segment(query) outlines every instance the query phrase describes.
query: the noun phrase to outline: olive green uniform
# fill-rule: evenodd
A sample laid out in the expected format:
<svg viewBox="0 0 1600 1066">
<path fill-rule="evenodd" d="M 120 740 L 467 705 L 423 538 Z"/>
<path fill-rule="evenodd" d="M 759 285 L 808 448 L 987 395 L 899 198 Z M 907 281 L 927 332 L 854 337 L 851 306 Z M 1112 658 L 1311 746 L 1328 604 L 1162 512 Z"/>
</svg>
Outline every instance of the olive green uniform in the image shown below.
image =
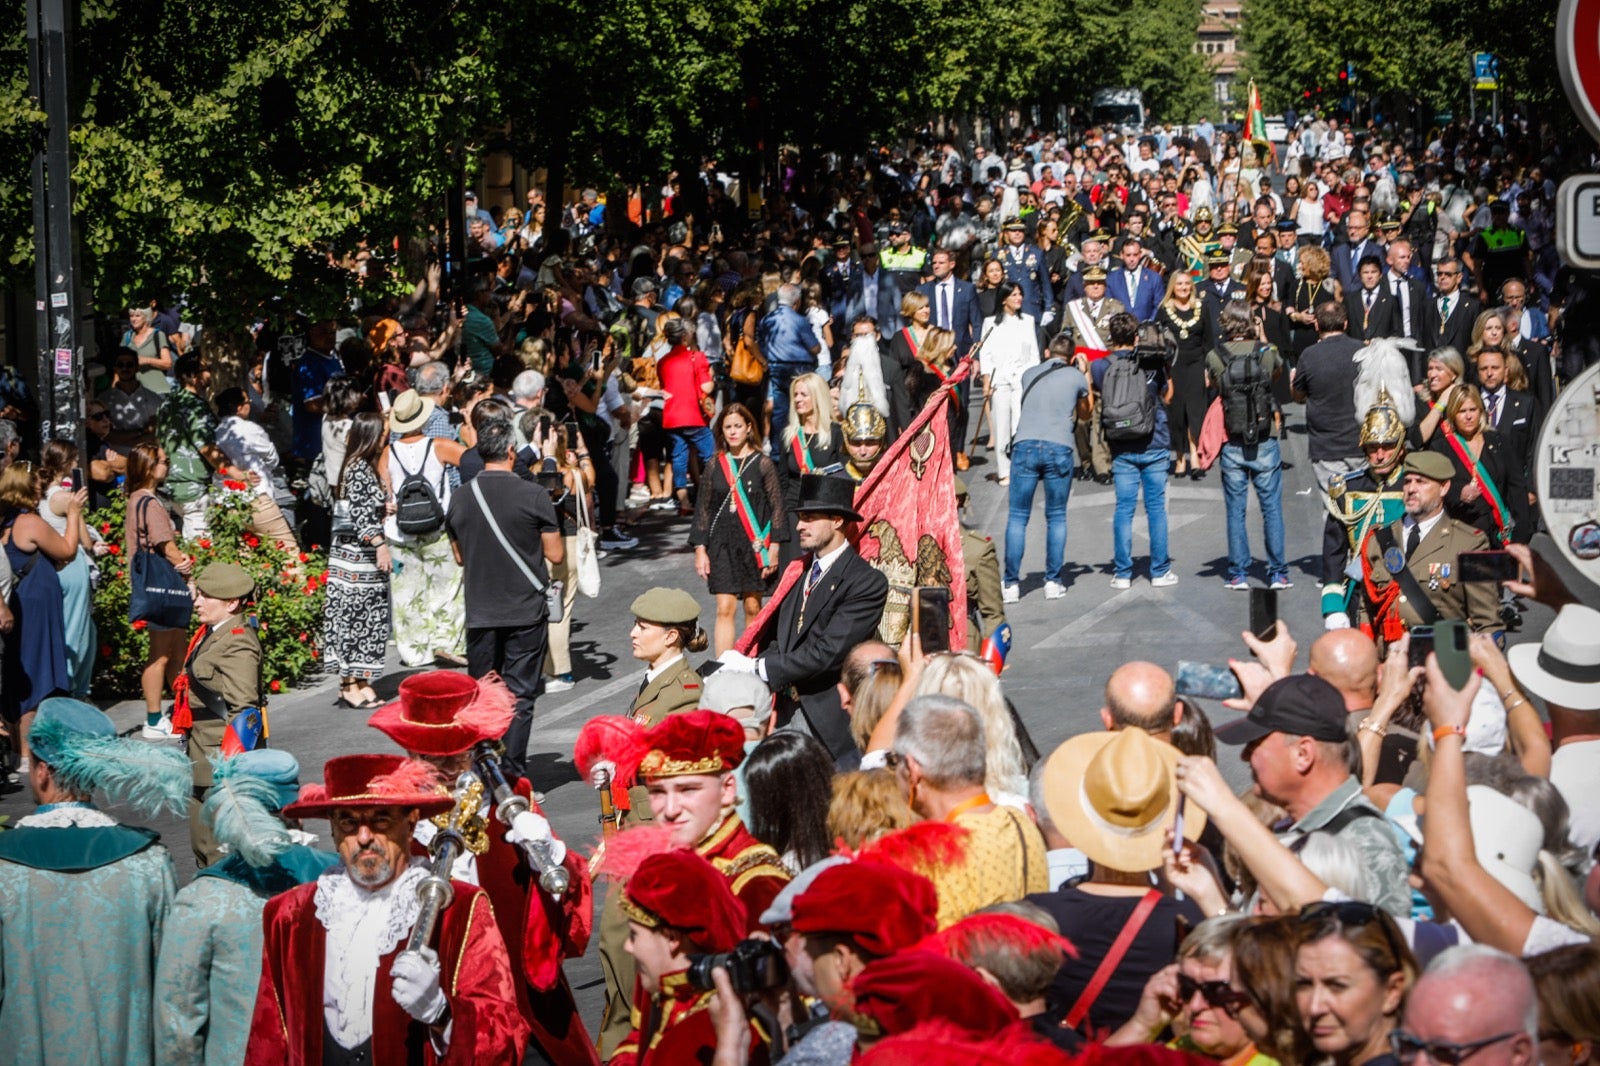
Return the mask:
<svg viewBox="0 0 1600 1066">
<path fill-rule="evenodd" d="M 1443 514 L 1404 564 L 1441 619 L 1467 620 L 1473 632 L 1491 632 L 1501 630 L 1496 586 L 1491 583 L 1465 583 L 1459 580 L 1457 557 L 1462 552 L 1489 550 L 1485 533 Z M 1364 563 L 1368 579 L 1381 593 L 1394 579 L 1383 558 L 1383 550 L 1374 537 L 1367 540 Z M 1410 603 L 1402 590 L 1394 607 L 1407 630 L 1422 623 L 1414 604 Z M 1388 525 L 1397 549 L 1403 552 L 1407 534 L 1402 518 Z M 1366 607 L 1370 617 L 1372 606 L 1369 602 Z"/>
<path fill-rule="evenodd" d="M 968 528 L 962 528 L 962 539 L 969 623 L 968 632 L 968 648 L 973 651 L 980 650 L 985 637 L 1006 621 L 1002 591 L 1002 580 L 995 546 L 991 538 Z M 970 624 L 975 611 L 981 625 Z"/>
<path fill-rule="evenodd" d="M 200 801 L 212 782 L 211 757 L 220 756 L 224 733 L 237 715 L 247 709 L 260 708 L 262 650 L 255 628 L 247 624 L 242 612 L 223 620 L 204 638 L 185 663 L 184 672 L 189 677 L 192 724 L 187 737 L 187 753 L 192 763 L 194 795 L 189 808 L 191 840 L 197 864 L 201 868 L 217 860 L 221 854 L 213 837 L 199 816 Z"/>
</svg>

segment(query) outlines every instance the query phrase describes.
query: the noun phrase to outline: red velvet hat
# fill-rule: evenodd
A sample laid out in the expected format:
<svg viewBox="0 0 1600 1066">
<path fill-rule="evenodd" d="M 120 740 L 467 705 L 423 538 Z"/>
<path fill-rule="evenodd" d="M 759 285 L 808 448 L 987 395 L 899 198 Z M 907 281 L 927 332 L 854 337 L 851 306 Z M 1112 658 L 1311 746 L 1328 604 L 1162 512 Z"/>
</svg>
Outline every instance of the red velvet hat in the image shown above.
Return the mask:
<svg viewBox="0 0 1600 1066">
<path fill-rule="evenodd" d="M 412 675 L 401 682 L 398 699 L 376 710 L 367 722 L 408 751 L 431 756 L 446 756 L 464 752 L 480 741 L 501 739 L 513 717 L 515 698 L 503 682 L 493 673 L 477 680 L 459 672 L 439 670 Z"/>
<path fill-rule="evenodd" d="M 302 787 L 299 800 L 281 810 L 284 817 L 294 819 L 331 817 L 336 808 L 365 808 L 385 806 L 419 808 L 423 818 L 449 811 L 455 805 L 452 797 L 441 789 L 437 772 L 428 764 L 395 755 L 364 754 L 337 757 L 325 763 L 323 784 L 307 784 Z"/>
<path fill-rule="evenodd" d="M 845 1005 L 848 1015 L 862 1034 L 874 1038 L 904 1033 L 934 1017 L 978 1038 L 1000 1033 L 1019 1018 L 1017 1012 L 1002 994 L 970 967 L 932 952 L 905 951 L 866 964 L 847 990 L 853 1001 Z"/>
<path fill-rule="evenodd" d="M 877 862 L 859 861 L 827 868 L 793 902 L 792 929 L 801 933 L 847 934 L 864 950 L 880 958 L 909 948 L 935 932 L 938 903 L 933 883 L 922 875 Z M 862 906 L 864 900 L 871 900 L 871 906 Z"/>
<path fill-rule="evenodd" d="M 627 918 L 651 929 L 667 927 L 687 934 L 687 947 L 702 953 L 726 952 L 742 940 L 747 927 L 745 907 L 733 894 L 728 879 L 707 860 L 690 850 L 678 850 L 646 857 L 628 881 L 621 907 Z"/>
<path fill-rule="evenodd" d="M 638 776 L 650 778 L 724 773 L 737 767 L 743 761 L 745 738 L 743 726 L 729 716 L 715 712 L 699 710 L 668 715 L 645 733 L 645 752 L 638 766 Z"/>
</svg>

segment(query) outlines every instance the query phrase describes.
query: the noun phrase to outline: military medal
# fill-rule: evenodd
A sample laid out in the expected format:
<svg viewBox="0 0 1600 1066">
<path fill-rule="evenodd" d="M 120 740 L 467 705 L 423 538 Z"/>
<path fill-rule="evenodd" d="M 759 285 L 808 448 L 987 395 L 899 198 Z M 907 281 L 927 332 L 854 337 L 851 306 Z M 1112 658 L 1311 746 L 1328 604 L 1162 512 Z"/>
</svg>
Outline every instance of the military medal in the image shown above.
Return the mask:
<svg viewBox="0 0 1600 1066">
<path fill-rule="evenodd" d="M 1441 564 L 1440 580 L 1441 586 L 1444 590 L 1448 591 L 1451 584 L 1451 568 L 1450 564 Z"/>
<path fill-rule="evenodd" d="M 1392 574 L 1397 575 L 1405 567 L 1405 560 L 1404 556 L 1398 547 L 1391 547 L 1385 551 L 1383 558 L 1386 569 Z"/>
<path fill-rule="evenodd" d="M 1429 564 L 1429 580 L 1428 587 L 1430 591 L 1439 591 L 1440 587 L 1440 579 L 1439 574 L 1440 564 Z"/>
</svg>

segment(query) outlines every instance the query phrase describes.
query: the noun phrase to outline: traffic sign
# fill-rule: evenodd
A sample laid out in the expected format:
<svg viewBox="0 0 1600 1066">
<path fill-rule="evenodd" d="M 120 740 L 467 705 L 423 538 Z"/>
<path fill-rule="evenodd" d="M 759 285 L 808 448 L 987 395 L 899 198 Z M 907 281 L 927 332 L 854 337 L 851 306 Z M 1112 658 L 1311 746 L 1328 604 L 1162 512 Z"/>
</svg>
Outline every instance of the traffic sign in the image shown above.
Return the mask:
<svg viewBox="0 0 1600 1066">
<path fill-rule="evenodd" d="M 1595 139 L 1600 140 L 1600 0 L 1561 0 L 1557 15 L 1556 54 L 1561 80 L 1570 104 L 1583 126 Z"/>
<path fill-rule="evenodd" d="M 1497 57 L 1490 53 L 1478 52 L 1473 55 L 1474 88 L 1478 90 L 1492 91 L 1499 89 L 1499 63 Z"/>
<path fill-rule="evenodd" d="M 1565 179 L 1559 187 L 1556 206 L 1556 238 L 1558 254 L 1563 263 L 1576 269 L 1600 270 L 1600 175 L 1581 175 Z"/>
</svg>

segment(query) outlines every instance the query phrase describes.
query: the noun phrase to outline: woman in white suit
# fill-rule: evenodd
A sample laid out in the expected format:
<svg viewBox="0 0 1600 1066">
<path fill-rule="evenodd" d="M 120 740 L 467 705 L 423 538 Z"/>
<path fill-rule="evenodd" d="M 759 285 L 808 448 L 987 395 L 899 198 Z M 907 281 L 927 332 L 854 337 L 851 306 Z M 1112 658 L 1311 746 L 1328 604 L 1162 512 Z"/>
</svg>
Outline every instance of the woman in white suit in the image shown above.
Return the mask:
<svg viewBox="0 0 1600 1066">
<path fill-rule="evenodd" d="M 1010 471 L 1009 446 L 1020 416 L 1021 400 L 1021 379 L 1025 371 L 1040 362 L 1037 326 L 1032 316 L 1022 313 L 1023 291 L 1018 283 L 1006 280 L 998 288 L 995 314 L 984 323 L 978 356 L 978 367 L 985 394 L 990 399 L 992 451 L 997 459 L 999 484 L 1008 484 Z"/>
</svg>

